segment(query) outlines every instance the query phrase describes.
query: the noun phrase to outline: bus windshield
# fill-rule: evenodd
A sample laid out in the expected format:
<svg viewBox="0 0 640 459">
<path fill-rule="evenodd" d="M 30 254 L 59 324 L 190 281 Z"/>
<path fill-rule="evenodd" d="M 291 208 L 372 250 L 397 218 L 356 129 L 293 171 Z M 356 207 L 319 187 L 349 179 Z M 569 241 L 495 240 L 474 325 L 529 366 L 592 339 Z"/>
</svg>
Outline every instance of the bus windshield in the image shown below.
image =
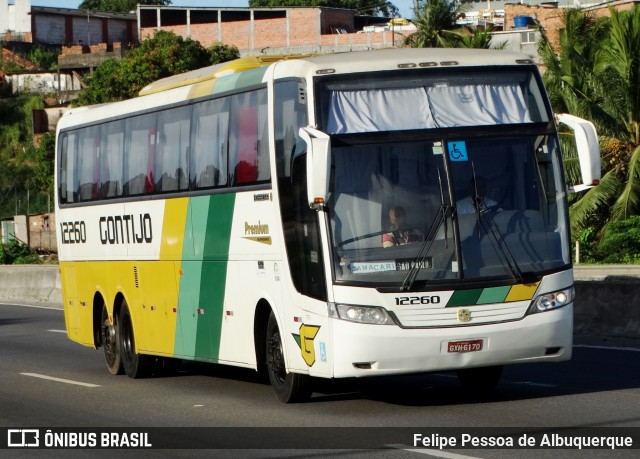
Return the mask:
<svg viewBox="0 0 640 459">
<path fill-rule="evenodd" d="M 568 266 L 569 258 L 565 196 L 560 181 L 560 161 L 557 142 L 553 136 L 531 135 L 514 137 L 490 137 L 435 141 L 404 141 L 400 138 L 379 142 L 334 141 L 332 152 L 333 179 L 329 203 L 336 279 L 357 282 L 403 282 L 411 268 L 419 267 L 418 280 L 471 279 L 481 277 L 510 277 L 522 282 L 527 273 L 550 271 Z M 457 151 L 467 159 L 445 163 L 445 156 L 454 157 Z"/>
<path fill-rule="evenodd" d="M 544 273 L 566 268 L 570 262 L 566 200 L 563 184 L 561 158 L 557 138 L 549 128 L 549 114 L 530 75 L 521 70 L 515 76 L 509 73 L 489 78 L 490 84 L 474 84 L 472 78 L 456 78 L 460 85 L 445 97 L 462 97 L 461 92 L 470 93 L 466 115 L 442 99 L 430 98 L 428 92 L 421 100 L 417 92 L 403 101 L 404 110 L 393 109 L 381 116 L 376 111 L 386 99 L 385 107 L 391 107 L 399 100 L 397 96 L 413 89 L 396 90 L 400 80 L 378 83 L 392 88 L 389 93 L 368 80 L 359 82 L 366 89 L 358 89 L 358 82 L 333 82 L 325 86 L 319 107 L 326 131 L 332 135 L 332 174 L 328 201 L 335 281 L 392 286 L 407 290 L 415 284 L 485 280 L 490 279 L 528 282 Z M 410 102 L 429 106 L 416 111 L 405 108 Z M 413 87 L 429 88 L 424 79 L 416 78 Z M 517 134 L 502 124 L 518 125 Z M 491 79 L 502 82 L 496 87 L 492 86 Z M 510 79 L 521 83 L 501 84 Z M 441 76 L 438 81 L 445 87 L 445 78 Z M 418 119 L 412 122 L 407 113 Z"/>
</svg>

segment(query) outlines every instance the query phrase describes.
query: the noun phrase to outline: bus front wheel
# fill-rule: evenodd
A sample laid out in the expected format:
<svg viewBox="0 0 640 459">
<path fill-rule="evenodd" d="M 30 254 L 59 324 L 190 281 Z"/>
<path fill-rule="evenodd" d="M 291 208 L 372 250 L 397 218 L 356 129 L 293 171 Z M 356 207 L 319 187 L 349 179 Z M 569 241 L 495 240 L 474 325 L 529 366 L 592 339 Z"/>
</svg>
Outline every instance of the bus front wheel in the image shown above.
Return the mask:
<svg viewBox="0 0 640 459">
<path fill-rule="evenodd" d="M 270 382 L 278 399 L 284 403 L 292 403 L 301 402 L 306 400 L 311 396 L 310 378 L 306 375 L 294 373 L 287 373 L 286 369 L 281 335 L 274 314 L 271 313 L 268 321 L 266 337 L 266 356 L 268 373 Z"/>
<path fill-rule="evenodd" d="M 101 326 L 100 330 L 101 334 L 101 342 L 103 349 L 105 358 L 109 372 L 114 375 L 118 375 L 124 372 L 121 358 L 118 328 L 115 322 L 112 324 L 109 319 L 107 309 L 105 304 L 102 305 L 101 320 Z"/>
<path fill-rule="evenodd" d="M 149 356 L 142 354 L 138 354 L 135 349 L 135 340 L 133 326 L 127 302 L 123 301 L 118 323 L 119 327 L 119 337 L 121 358 L 125 373 L 132 378 L 141 378 L 148 375 L 152 362 Z"/>
</svg>

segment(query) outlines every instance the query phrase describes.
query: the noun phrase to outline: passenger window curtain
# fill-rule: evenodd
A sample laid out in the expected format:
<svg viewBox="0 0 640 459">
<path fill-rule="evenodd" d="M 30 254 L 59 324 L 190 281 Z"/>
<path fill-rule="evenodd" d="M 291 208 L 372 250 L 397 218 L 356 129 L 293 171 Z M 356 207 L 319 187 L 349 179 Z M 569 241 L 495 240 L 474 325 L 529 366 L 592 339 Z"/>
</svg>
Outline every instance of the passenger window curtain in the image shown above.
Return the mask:
<svg viewBox="0 0 640 459">
<path fill-rule="evenodd" d="M 455 86 L 440 85 L 424 88 L 378 90 L 336 91 L 331 92 L 326 130 L 330 134 L 441 128 L 467 126 L 526 123 L 532 122 L 522 89 L 516 84 Z"/>
</svg>

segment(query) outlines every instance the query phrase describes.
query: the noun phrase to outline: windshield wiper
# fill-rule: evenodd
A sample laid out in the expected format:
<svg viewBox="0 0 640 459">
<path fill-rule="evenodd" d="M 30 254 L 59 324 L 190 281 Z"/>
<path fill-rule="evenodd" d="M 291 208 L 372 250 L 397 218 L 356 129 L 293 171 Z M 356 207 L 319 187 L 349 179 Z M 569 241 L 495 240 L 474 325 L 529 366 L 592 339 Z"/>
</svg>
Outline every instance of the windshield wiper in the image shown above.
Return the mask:
<svg viewBox="0 0 640 459">
<path fill-rule="evenodd" d="M 438 179 L 440 195 L 440 206 L 433 221 L 426 234 L 417 256 L 414 260 L 400 288 L 401 291 L 407 291 L 411 289 L 427 255 L 432 247 L 436 234 L 441 224 L 444 223 L 444 228 L 445 242 L 447 238 L 447 215 L 452 209 L 451 205 L 445 203 L 440 171 L 438 168 Z"/>
<path fill-rule="evenodd" d="M 474 164 L 472 162 L 472 170 L 474 185 L 474 202 L 477 219 L 477 223 L 484 231 L 477 231 L 479 240 L 483 232 L 488 235 L 496 252 L 501 259 L 504 265 L 506 265 L 512 277 L 519 283 L 526 283 L 534 281 L 530 276 L 525 277 L 519 267 L 516 259 L 506 243 L 504 237 L 491 214 L 490 210 L 486 204 L 483 193 L 478 193 L 477 185 L 477 181 Z M 483 217 L 488 217 L 489 222 L 488 225 Z M 533 274 L 535 281 L 539 280 Z"/>
</svg>

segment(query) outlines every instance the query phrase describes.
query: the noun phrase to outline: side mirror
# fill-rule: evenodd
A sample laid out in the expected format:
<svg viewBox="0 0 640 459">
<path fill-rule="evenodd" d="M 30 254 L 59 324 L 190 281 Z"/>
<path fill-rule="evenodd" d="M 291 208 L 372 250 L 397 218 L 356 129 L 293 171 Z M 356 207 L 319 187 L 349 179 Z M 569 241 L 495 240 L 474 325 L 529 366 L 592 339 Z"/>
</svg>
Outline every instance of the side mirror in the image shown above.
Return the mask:
<svg viewBox="0 0 640 459">
<path fill-rule="evenodd" d="M 299 131 L 300 137 L 306 142 L 307 146 L 306 166 L 307 168 L 307 188 L 308 200 L 310 207 L 317 208 L 323 206 L 327 199 L 330 165 L 330 137 L 326 133 L 310 127 L 302 127 Z"/>
<path fill-rule="evenodd" d="M 596 131 L 594 126 L 591 122 L 575 116 L 567 114 L 557 114 L 558 122 L 565 124 L 574 131 L 578 156 L 583 184 L 572 187 L 574 192 L 582 191 L 599 184 L 601 177 L 601 166 L 600 149 Z"/>
</svg>

